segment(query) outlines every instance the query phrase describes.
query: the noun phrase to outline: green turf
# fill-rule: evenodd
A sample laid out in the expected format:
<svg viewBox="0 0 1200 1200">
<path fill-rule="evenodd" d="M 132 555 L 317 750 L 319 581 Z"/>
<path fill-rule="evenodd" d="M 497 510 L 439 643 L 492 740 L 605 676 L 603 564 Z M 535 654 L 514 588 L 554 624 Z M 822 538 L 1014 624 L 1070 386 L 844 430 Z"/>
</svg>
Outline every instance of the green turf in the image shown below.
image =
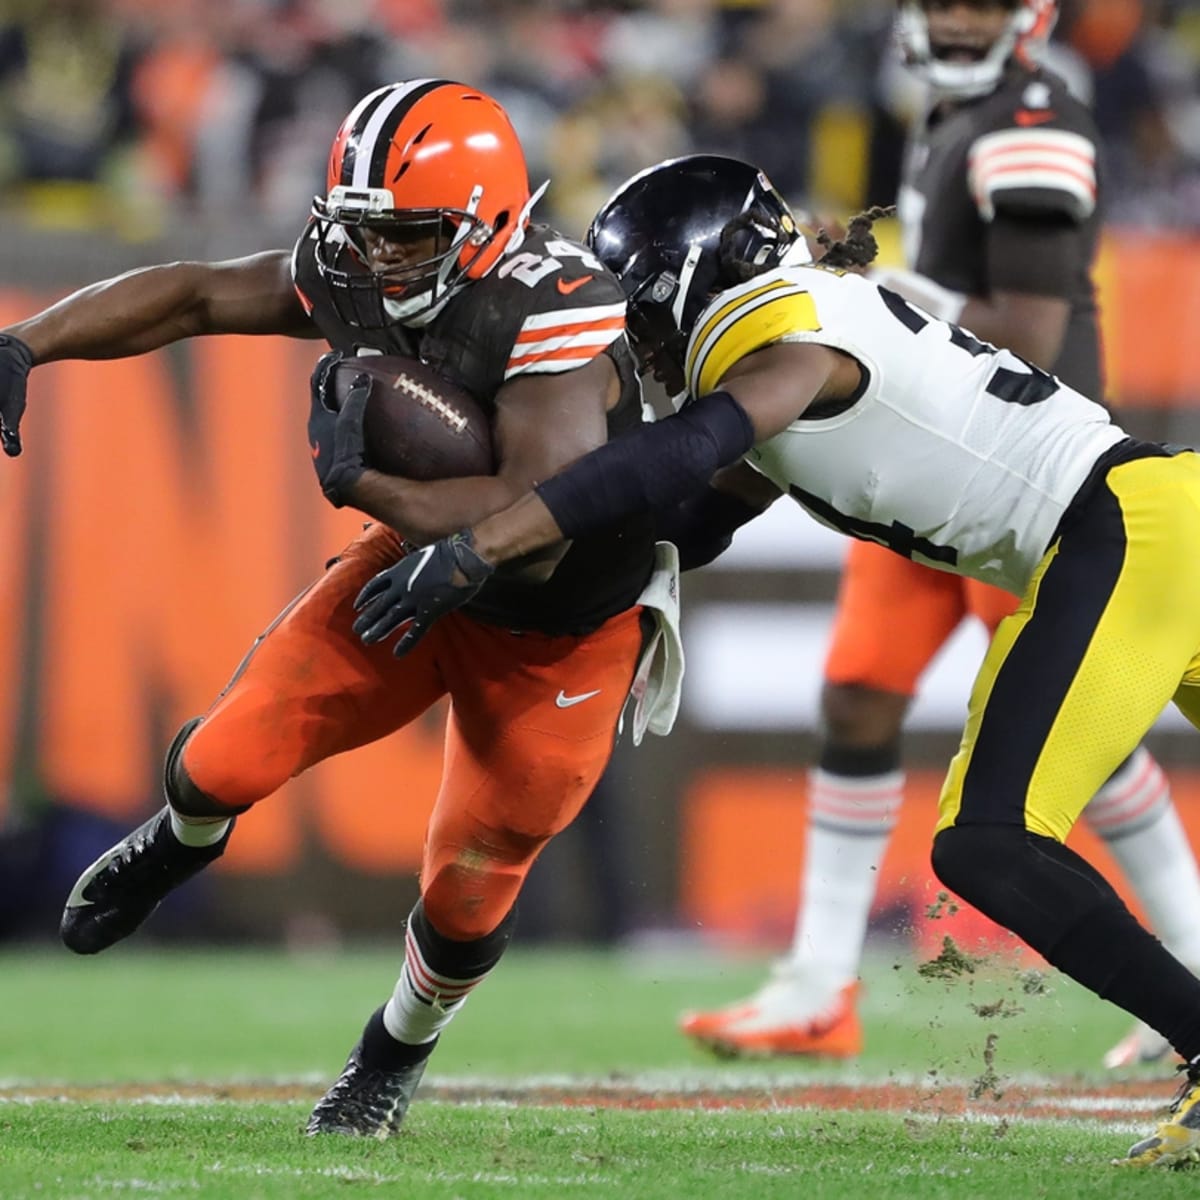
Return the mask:
<svg viewBox="0 0 1200 1200">
<path fill-rule="evenodd" d="M 0 1181 L 6 1200 L 166 1193 L 199 1195 L 214 1200 L 263 1200 L 356 1195 L 349 1187 L 404 1197 L 612 1197 L 652 1200 L 783 1197 L 855 1198 L 945 1197 L 960 1200 L 1194 1195 L 1194 1174 L 1118 1173 L 1103 1160 L 1121 1139 L 1069 1128 L 1003 1130 L 955 1121 L 920 1125 L 876 1114 L 629 1112 L 428 1105 L 413 1111 L 403 1135 L 387 1143 L 305 1139 L 299 1134 L 306 1111 L 298 1105 L 121 1108 L 114 1112 L 96 1106 L 43 1104 L 0 1111 L 3 1145 Z"/>
<path fill-rule="evenodd" d="M 294 955 L 271 952 L 170 953 L 121 948 L 93 960 L 53 952 L 0 954 L 0 1075 L 10 1098 L 0 1104 L 0 1196 L 5 1200 L 80 1200 L 141 1192 L 238 1198 L 345 1196 L 347 1186 L 407 1197 L 552 1196 L 689 1197 L 939 1197 L 994 1200 L 1036 1197 L 1176 1195 L 1200 1182 L 1194 1173 L 1117 1174 L 1107 1163 L 1132 1141 L 1129 1130 L 1077 1122 L 1057 1125 L 853 1112 L 616 1111 L 603 1108 L 416 1102 L 400 1138 L 385 1144 L 305 1139 L 299 1135 L 313 1097 L 336 1074 L 366 1015 L 389 993 L 398 962 L 396 950 Z M 996 962 L 949 982 L 923 979 L 910 959 L 886 952 L 873 954 L 866 971 L 867 1053 L 853 1065 L 721 1064 L 688 1045 L 672 1028 L 680 1008 L 731 1000 L 761 982 L 764 962 L 694 955 L 513 952 L 451 1027 L 426 1076 L 429 1084 L 480 1077 L 506 1082 L 559 1074 L 620 1079 L 651 1071 L 651 1079 L 719 1085 L 740 1079 L 884 1079 L 888 1076 L 971 1079 L 981 1072 L 987 1035 L 996 1035 L 994 1068 L 1002 1081 L 1030 1074 L 1099 1078 L 1098 1056 L 1126 1027 L 1126 1018 L 1057 975 L 1032 993 L 1018 967 Z M 297 1103 L 17 1101 L 21 1086 L 270 1079 L 299 1078 L 308 1097 Z M 974 1009 L 998 1001 L 1010 1015 L 981 1018 Z M 1134 1112 L 1130 1128 L 1153 1123 Z"/>
<path fill-rule="evenodd" d="M 399 963 L 394 951 L 356 951 L 328 955 L 233 951 L 206 954 L 148 953 L 121 947 L 103 956 L 83 959 L 52 951 L 31 955 L 0 955 L 0 995 L 17 1020 L 9 1025 L 0 1076 L 78 1082 L 174 1078 L 213 1079 L 329 1072 L 340 1064 L 370 1011 L 389 995 Z M 683 1008 L 730 1002 L 762 983 L 765 965 L 762 959 L 727 960 L 699 954 L 523 953 L 514 949 L 466 1007 L 434 1059 L 437 1073 L 504 1075 L 517 1073 L 637 1071 L 705 1066 L 712 1061 L 674 1032 L 675 1017 Z M 998 1067 L 1007 1071 L 1089 1071 L 1128 1024 L 1125 1016 L 1058 975 L 1043 994 L 1027 994 L 1018 968 L 994 963 L 949 982 L 924 979 L 907 956 L 876 953 L 867 961 L 864 1009 L 868 1050 L 852 1070 L 870 1074 L 923 1073 L 932 1067 L 962 1076 L 974 1071 L 988 1033 L 998 1034 Z M 972 1008 L 1001 1000 L 1024 1011 L 1009 1018 L 981 1019 Z"/>
</svg>

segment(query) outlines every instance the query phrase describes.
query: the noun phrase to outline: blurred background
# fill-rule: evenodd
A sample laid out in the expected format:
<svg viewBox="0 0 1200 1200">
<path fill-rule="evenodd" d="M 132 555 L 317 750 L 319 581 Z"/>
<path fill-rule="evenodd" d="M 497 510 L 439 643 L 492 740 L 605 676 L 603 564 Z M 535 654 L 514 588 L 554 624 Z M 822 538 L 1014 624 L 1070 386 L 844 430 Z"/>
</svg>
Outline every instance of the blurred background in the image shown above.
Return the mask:
<svg viewBox="0 0 1200 1200">
<path fill-rule="evenodd" d="M 524 141 L 534 182 L 553 181 L 538 215 L 578 238 L 609 191 L 629 174 L 665 157 L 704 149 L 755 160 L 797 206 L 833 219 L 896 197 L 903 132 L 923 97 L 890 52 L 891 0 L 612 0 L 168 0 L 8 0 L 0 9 L 0 326 L 82 285 L 153 261 L 222 258 L 293 243 L 322 180 L 331 137 L 359 95 L 394 78 L 441 75 L 482 85 L 505 104 Z M 50 365 L 32 375 L 24 456 L 0 469 L 0 939 L 52 938 L 62 902 L 81 867 L 158 806 L 161 753 L 178 725 L 210 704 L 255 636 L 359 525 L 323 504 L 302 447 L 313 344 L 216 338 L 125 363 Z M 786 943 L 793 919 L 821 666 L 843 544 L 797 511 L 779 507 L 741 533 L 722 561 L 685 579 L 686 701 L 676 733 L 618 753 L 591 806 L 539 861 L 523 897 L 519 939 L 762 947 Z M 1109 222 L 1099 268 L 1111 403 L 1134 434 L 1195 444 L 1200 432 L 1200 0 L 1064 0 L 1052 63 L 1095 107 L 1106 154 Z M 441 762 L 438 713 L 424 725 L 312 771 L 246 817 L 221 868 L 171 898 L 144 934 L 149 939 L 250 939 L 306 945 L 374 935 L 398 939 Z M 873 913 L 875 935 L 917 941 L 932 887 L 926 858 L 940 773 L 953 750 L 984 635 L 965 627 L 933 666 L 907 728 L 910 790 Z M 1169 713 L 1149 740 L 1168 771 L 1185 823 L 1200 837 L 1200 741 Z M 897 260 L 898 237 L 882 227 L 883 257 Z M 1079 846 L 1104 867 L 1104 851 L 1081 835 Z"/>
</svg>

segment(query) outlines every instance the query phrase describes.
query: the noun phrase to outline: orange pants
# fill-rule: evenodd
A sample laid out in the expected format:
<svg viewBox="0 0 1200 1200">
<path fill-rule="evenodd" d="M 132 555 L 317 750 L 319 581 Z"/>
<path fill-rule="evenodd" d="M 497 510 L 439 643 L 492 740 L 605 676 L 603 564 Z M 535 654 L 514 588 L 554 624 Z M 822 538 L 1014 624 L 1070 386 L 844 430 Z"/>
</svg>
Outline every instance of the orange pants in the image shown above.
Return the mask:
<svg viewBox="0 0 1200 1200">
<path fill-rule="evenodd" d="M 834 627 L 825 668 L 825 681 L 834 684 L 855 684 L 911 697 L 922 673 L 965 616 L 977 616 L 991 634 L 1002 619 L 1015 611 L 1019 598 L 1000 589 L 913 562 L 877 544 L 853 540 L 841 578 Z"/>
<path fill-rule="evenodd" d="M 642 643 L 639 606 L 618 614 L 589 636 L 559 637 L 506 631 L 455 613 L 441 619 L 411 654 L 399 660 L 392 653 L 393 640 L 366 647 L 352 631 L 353 601 L 368 579 L 403 556 L 399 538 L 386 526 L 372 525 L 260 637 L 232 680 L 186 743 L 181 764 L 192 782 L 217 803 L 235 809 L 253 804 L 318 761 L 383 737 L 413 720 L 447 693 L 451 698 L 442 782 L 427 831 L 422 868 L 422 891 L 427 915 L 439 933 L 466 941 L 492 932 L 511 908 L 527 870 L 549 838 L 571 823 L 607 765 Z M 380 788 L 393 788 L 403 803 L 403 780 L 379 780 Z"/>
</svg>

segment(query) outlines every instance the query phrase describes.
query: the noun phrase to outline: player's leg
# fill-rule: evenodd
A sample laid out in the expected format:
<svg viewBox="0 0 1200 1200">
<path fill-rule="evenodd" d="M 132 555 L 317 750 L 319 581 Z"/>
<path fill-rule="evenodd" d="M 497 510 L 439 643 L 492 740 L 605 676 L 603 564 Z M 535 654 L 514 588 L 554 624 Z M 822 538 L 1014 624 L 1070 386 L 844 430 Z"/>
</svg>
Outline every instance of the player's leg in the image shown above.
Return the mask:
<svg viewBox="0 0 1200 1200">
<path fill-rule="evenodd" d="M 1200 871 L 1172 800 L 1166 776 L 1145 747 L 1139 747 L 1111 776 L 1084 809 L 1084 817 L 1092 831 L 1102 838 L 1142 903 L 1150 925 L 1176 957 L 1193 968 L 1200 964 L 1200 925 L 1195 918 L 1200 909 Z M 1158 1060 L 1171 1049 L 1163 1037 L 1142 1022 L 1135 1022 L 1128 1034 L 1106 1053 L 1103 1063 L 1111 1068 Z M 1003 618 L 1012 613 L 1012 597 L 993 588 L 967 581 L 968 608 L 992 633 Z"/>
<path fill-rule="evenodd" d="M 842 1057 L 859 1053 L 863 1039 L 856 1004 L 859 967 L 880 866 L 899 813 L 904 783 L 900 754 L 900 727 L 921 673 L 965 613 L 961 579 L 915 564 L 875 544 L 852 542 L 842 577 L 822 699 L 824 738 L 817 766 L 810 773 L 806 851 L 792 946 L 767 983 L 752 996 L 718 1010 L 684 1013 L 681 1030 L 720 1054 L 807 1054 Z"/>
<path fill-rule="evenodd" d="M 1091 829 L 1102 838 L 1139 898 L 1150 925 L 1171 952 L 1194 971 L 1200 969 L 1200 925 L 1195 918 L 1200 909 L 1200 869 L 1172 798 L 1166 775 L 1145 747 L 1141 745 L 1102 787 L 1083 813 Z M 1104 1064 L 1111 1068 L 1155 1061 L 1171 1053 L 1167 1040 L 1143 1022 L 1135 1022 L 1129 1033 L 1104 1055 Z"/>
<path fill-rule="evenodd" d="M 630 687 L 643 635 L 637 609 L 611 619 L 594 634 L 581 638 L 551 638 L 535 634 L 515 635 L 454 614 L 440 622 L 439 658 L 452 698 L 443 783 L 430 821 L 423 863 L 421 897 L 410 918 L 401 973 L 390 999 L 372 1014 L 340 1078 L 313 1110 L 307 1132 L 385 1136 L 399 1127 L 438 1038 L 472 992 L 498 962 L 511 937 L 518 891 L 531 865 L 547 841 L 571 822 L 586 802 L 610 757 L 619 717 Z"/>
<path fill-rule="evenodd" d="M 1200 909 L 1200 870 L 1170 793 L 1169 783 L 1160 766 L 1144 746 L 1139 746 L 1098 792 L 1083 813 L 1091 830 L 1101 837 L 1140 900 L 1149 924 L 1173 955 L 1195 971 L 1200 969 L 1200 927 L 1195 918 Z M 1171 1052 L 1168 1040 L 1143 1022 L 1137 1020 L 1126 1035 L 1104 1054 L 1103 1065 L 1113 1068 L 1160 1060 Z"/>
<path fill-rule="evenodd" d="M 64 944 L 78 953 L 96 953 L 130 934 L 148 917 L 167 894 L 220 856 L 228 842 L 235 817 L 322 758 L 384 736 L 428 707 L 442 691 L 428 651 L 396 661 L 387 645 L 364 647 L 352 631 L 353 600 L 366 580 L 401 555 L 398 538 L 383 526 L 372 526 L 261 635 L 218 700 L 204 717 L 186 723 L 168 749 L 164 773 L 165 808 L 86 868 L 68 898 L 60 929 Z"/>
<path fill-rule="evenodd" d="M 940 880 L 995 921 L 1016 933 L 1058 969 L 1155 1028 L 1189 1061 L 1200 1055 L 1200 982 L 1138 922 L 1103 876 L 1063 842 L 1087 801 L 1137 745 L 1199 655 L 1194 601 L 1200 578 L 1200 470 L 1177 459 L 1151 458 L 1118 465 L 1074 515 L 1063 538 L 1048 553 L 1018 612 L 998 629 L 974 688 L 963 740 L 947 776 L 932 856 Z M 1180 1107 L 1168 1136 L 1162 1131 L 1135 1149 L 1135 1162 L 1173 1161 L 1177 1150 L 1200 1146 L 1199 1092 Z"/>
</svg>

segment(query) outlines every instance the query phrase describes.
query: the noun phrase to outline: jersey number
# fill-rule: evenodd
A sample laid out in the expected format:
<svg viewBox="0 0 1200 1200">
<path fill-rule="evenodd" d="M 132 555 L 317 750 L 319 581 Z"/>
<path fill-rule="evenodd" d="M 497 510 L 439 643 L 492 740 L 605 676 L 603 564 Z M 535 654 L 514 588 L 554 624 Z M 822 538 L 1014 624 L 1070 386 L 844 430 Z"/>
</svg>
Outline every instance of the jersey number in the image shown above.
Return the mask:
<svg viewBox="0 0 1200 1200">
<path fill-rule="evenodd" d="M 911 560 L 916 553 L 929 561 L 950 567 L 957 563 L 959 553 L 953 547 L 938 544 L 916 534 L 914 530 L 898 521 L 885 524 L 848 516 L 818 497 L 793 484 L 789 489 L 791 496 L 820 520 L 843 533 L 861 540 L 873 541 Z"/>
<path fill-rule="evenodd" d="M 501 267 L 498 274 L 502 279 L 509 276 L 532 288 L 543 279 L 561 269 L 565 258 L 579 258 L 588 269 L 599 271 L 603 269 L 600 261 L 584 248 L 562 240 L 548 240 L 546 244 L 548 256 L 531 252 L 522 252 L 515 255 Z"/>
<path fill-rule="evenodd" d="M 1058 381 L 1052 375 L 1024 360 L 1020 360 L 1026 370 L 1016 371 L 1000 366 L 996 367 L 986 389 L 989 394 L 1005 402 L 1027 406 L 1042 402 L 1054 394 L 1059 388 Z M 879 290 L 886 307 L 906 328 L 917 334 L 929 324 L 929 319 L 914 306 L 897 293 L 881 286 Z M 999 354 L 995 347 L 976 338 L 966 330 L 950 324 L 950 342 L 975 357 Z"/>
</svg>

